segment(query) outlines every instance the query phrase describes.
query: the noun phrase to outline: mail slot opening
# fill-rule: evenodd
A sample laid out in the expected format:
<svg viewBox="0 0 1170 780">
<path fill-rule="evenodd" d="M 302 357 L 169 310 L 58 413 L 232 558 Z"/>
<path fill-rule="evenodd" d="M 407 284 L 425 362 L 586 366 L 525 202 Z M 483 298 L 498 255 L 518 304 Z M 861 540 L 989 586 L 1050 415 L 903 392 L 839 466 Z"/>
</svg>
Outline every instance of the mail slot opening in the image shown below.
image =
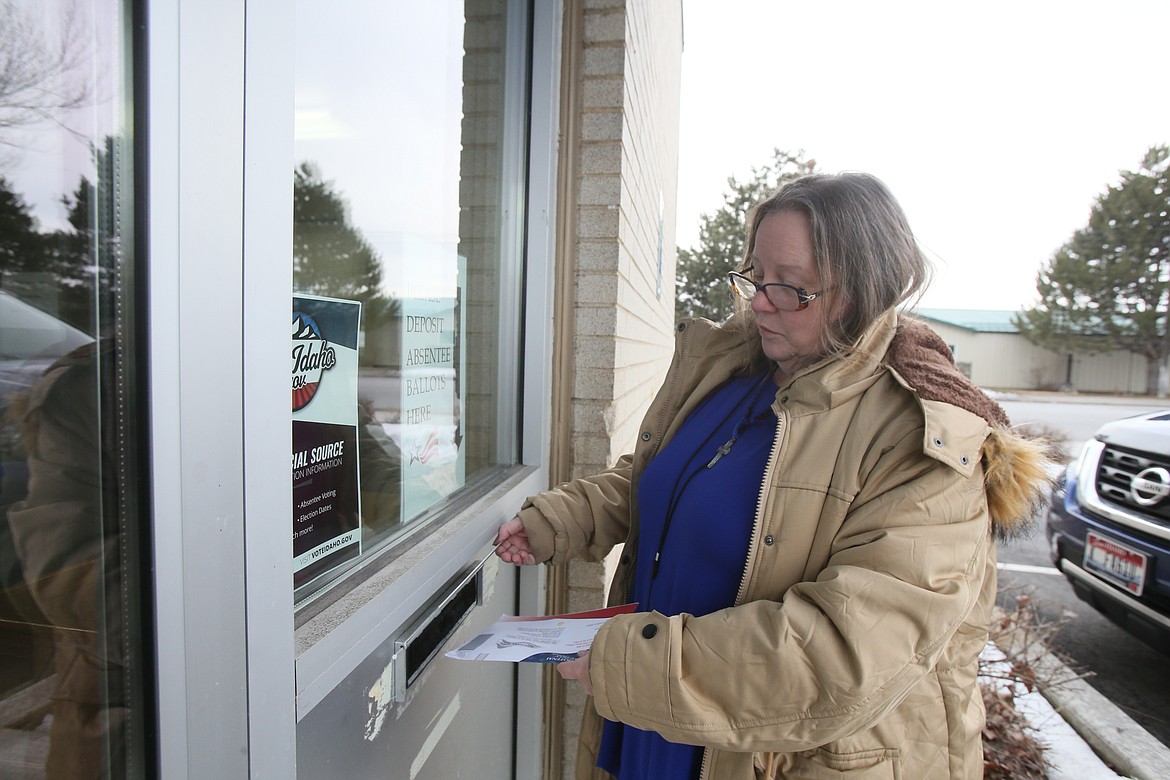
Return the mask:
<svg viewBox="0 0 1170 780">
<path fill-rule="evenodd" d="M 444 643 L 456 630 L 478 602 L 479 577 L 472 577 L 465 582 L 439 611 L 406 647 L 406 677 L 408 686 L 412 683 L 434 655 L 440 650 Z"/>
</svg>

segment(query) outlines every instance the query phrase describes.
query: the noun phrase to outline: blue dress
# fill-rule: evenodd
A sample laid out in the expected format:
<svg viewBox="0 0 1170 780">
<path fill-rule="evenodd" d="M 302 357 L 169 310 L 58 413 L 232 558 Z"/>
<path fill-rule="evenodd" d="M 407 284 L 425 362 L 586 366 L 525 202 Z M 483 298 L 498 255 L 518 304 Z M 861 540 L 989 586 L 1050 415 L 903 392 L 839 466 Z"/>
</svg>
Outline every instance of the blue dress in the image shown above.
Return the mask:
<svg viewBox="0 0 1170 780">
<path fill-rule="evenodd" d="M 774 438 L 776 418 L 770 408 L 777 390 L 769 374 L 733 378 L 712 393 L 686 420 L 666 447 L 649 463 L 639 483 L 638 504 L 641 519 L 632 600 L 639 602 L 639 611 L 656 611 L 669 616 L 683 613 L 701 616 L 733 605 L 743 572 L 764 471 Z M 597 765 L 621 780 L 690 780 L 699 776 L 703 748 L 668 742 L 656 733 L 606 721 Z"/>
</svg>

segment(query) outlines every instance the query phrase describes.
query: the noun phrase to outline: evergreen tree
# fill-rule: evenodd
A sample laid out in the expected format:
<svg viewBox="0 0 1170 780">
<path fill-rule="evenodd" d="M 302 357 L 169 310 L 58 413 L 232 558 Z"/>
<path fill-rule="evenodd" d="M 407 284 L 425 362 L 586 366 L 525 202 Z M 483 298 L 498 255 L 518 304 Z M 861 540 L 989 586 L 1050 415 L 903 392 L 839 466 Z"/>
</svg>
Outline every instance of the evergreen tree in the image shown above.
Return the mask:
<svg viewBox="0 0 1170 780">
<path fill-rule="evenodd" d="M 113 136 L 106 136 L 103 148 L 93 150 L 96 184 L 83 175 L 72 195 L 61 197 L 72 230 L 61 230 L 45 234 L 46 262 L 57 281 L 61 318 L 86 332 L 101 334 L 112 324 L 115 313 L 114 294 L 120 277 L 125 271 L 122 255 L 122 233 L 115 211 L 118 194 L 115 190 L 115 168 L 118 164 L 119 144 Z"/>
<path fill-rule="evenodd" d="M 53 231 L 41 232 L 29 206 L 4 178 L 0 178 L 0 287 L 24 302 L 41 308 L 65 322 L 87 333 L 99 335 L 114 315 L 113 294 L 119 265 L 121 239 L 114 213 L 116 194 L 114 190 L 117 139 L 111 136 L 105 139 L 103 147 L 92 149 L 97 183 L 82 175 L 74 192 L 59 199 L 67 213 L 68 227 Z"/>
<path fill-rule="evenodd" d="M 1170 148 L 1158 145 L 1148 150 L 1138 170 L 1122 172 L 1119 184 L 1109 186 L 1094 202 L 1087 225 L 1075 233 L 1039 271 L 1036 282 L 1041 302 L 1017 315 L 1016 324 L 1022 334 L 1037 345 L 1063 352 L 1120 350 L 1141 355 L 1148 361 L 1147 392 L 1166 396 L 1168 386 L 1167 361 L 1170 357 L 1170 331 L 1167 314 L 1170 307 L 1170 183 L 1168 179 Z"/>
<path fill-rule="evenodd" d="M 20 298 L 27 298 L 30 274 L 43 270 L 43 251 L 41 237 L 29 206 L 21 194 L 15 191 L 7 179 L 0 176 L 0 288 L 5 290 Z"/>
<path fill-rule="evenodd" d="M 332 183 L 324 180 L 319 171 L 312 163 L 304 162 L 294 170 L 293 247 L 293 264 L 296 289 L 304 293 L 360 301 L 363 309 L 364 328 L 368 331 L 391 316 L 396 309 L 396 303 L 382 292 L 382 263 L 377 253 L 355 226 L 350 222 L 347 205 Z"/>
<path fill-rule="evenodd" d="M 729 191 L 724 193 L 724 205 L 718 211 L 700 216 L 699 246 L 694 249 L 679 249 L 676 276 L 676 319 L 688 317 L 704 317 L 717 321 L 725 319 L 732 312 L 727 273 L 735 269 L 743 257 L 746 234 L 746 217 L 752 207 L 767 197 L 784 183 L 815 170 L 815 160 L 806 160 L 804 150 L 793 153 L 775 149 L 771 163 L 759 168 L 753 168 L 750 177 L 742 182 L 733 177 L 728 178 Z"/>
</svg>

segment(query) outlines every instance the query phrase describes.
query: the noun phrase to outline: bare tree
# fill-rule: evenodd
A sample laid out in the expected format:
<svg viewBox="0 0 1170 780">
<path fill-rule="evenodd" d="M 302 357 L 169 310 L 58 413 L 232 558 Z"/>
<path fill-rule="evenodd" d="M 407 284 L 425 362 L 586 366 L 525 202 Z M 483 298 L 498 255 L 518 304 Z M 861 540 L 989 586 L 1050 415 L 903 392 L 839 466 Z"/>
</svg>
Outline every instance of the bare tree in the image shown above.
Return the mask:
<svg viewBox="0 0 1170 780">
<path fill-rule="evenodd" d="M 92 57 L 91 48 L 74 2 L 62 3 L 58 28 L 50 31 L 44 20 L 45 11 L 39 3 L 16 0 L 0 0 L 0 148 L 17 149 L 22 148 L 21 131 L 45 120 L 65 129 L 64 113 L 87 104 L 94 92 L 88 72 Z"/>
</svg>

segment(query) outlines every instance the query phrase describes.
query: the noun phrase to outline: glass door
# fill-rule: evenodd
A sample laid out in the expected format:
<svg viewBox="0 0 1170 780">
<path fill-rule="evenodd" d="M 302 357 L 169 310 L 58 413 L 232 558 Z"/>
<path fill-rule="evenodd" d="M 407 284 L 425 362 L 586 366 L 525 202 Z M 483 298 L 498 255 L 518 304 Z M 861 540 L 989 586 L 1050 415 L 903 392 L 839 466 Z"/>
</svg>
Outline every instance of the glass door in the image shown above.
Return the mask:
<svg viewBox="0 0 1170 780">
<path fill-rule="evenodd" d="M 128 4 L 114 0 L 15 0 L 0 4 L 0 776 L 7 778 L 120 778 L 144 776 L 146 757 L 141 555 L 144 505 L 139 381 L 135 356 L 141 345 L 136 287 L 135 170 L 132 117 L 132 14 Z"/>
</svg>

